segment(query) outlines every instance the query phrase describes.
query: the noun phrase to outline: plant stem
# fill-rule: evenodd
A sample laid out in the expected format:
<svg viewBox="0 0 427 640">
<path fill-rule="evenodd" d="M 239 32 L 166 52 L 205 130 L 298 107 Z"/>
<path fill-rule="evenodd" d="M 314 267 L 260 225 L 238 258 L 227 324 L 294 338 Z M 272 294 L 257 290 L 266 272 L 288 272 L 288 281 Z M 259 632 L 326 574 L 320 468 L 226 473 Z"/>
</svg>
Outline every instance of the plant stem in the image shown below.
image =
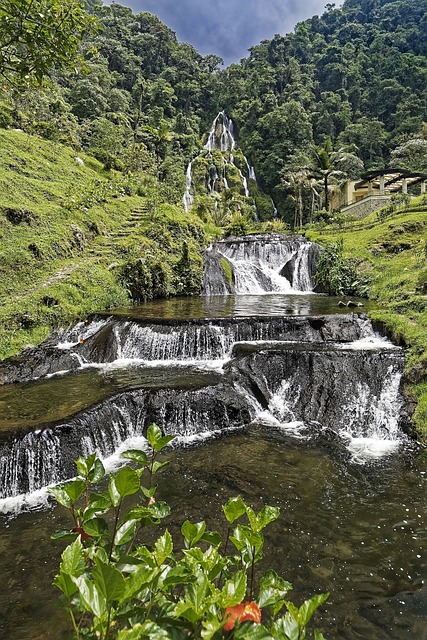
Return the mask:
<svg viewBox="0 0 427 640">
<path fill-rule="evenodd" d="M 254 545 L 254 547 L 252 547 L 252 558 L 251 569 L 250 588 L 250 592 L 249 601 L 252 602 L 253 598 L 254 577 L 255 557 L 256 550 Z"/>
</svg>

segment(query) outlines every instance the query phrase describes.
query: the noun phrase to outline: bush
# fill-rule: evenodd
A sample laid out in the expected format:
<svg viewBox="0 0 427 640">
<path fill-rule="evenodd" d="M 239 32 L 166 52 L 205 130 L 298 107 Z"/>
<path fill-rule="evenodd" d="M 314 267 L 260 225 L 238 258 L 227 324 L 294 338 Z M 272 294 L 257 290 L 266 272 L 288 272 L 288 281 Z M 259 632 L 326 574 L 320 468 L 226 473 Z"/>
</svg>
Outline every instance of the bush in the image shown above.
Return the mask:
<svg viewBox="0 0 427 640">
<path fill-rule="evenodd" d="M 136 468 L 124 467 L 107 478 L 102 463 L 94 454 L 77 460 L 78 477 L 53 488 L 49 491 L 72 516 L 72 528 L 58 533 L 53 537 L 75 539 L 63 552 L 59 572 L 53 583 L 63 592 L 76 639 L 133 640 L 148 638 L 179 640 L 198 638 L 217 640 L 222 638 L 256 640 L 289 640 L 306 638 L 306 626 L 315 611 L 327 598 L 327 594 L 316 595 L 298 608 L 285 599 L 292 585 L 270 570 L 262 576 L 256 576 L 255 566 L 262 557 L 265 527 L 280 516 L 278 507 L 264 506 L 258 514 L 239 497 L 230 499 L 223 507 L 227 530 L 224 541 L 220 533 L 207 530 L 205 521 L 193 523 L 187 520 L 181 525 L 182 547 L 175 542 L 165 527 L 152 545 L 143 540 L 148 527 L 158 527 L 170 514 L 169 506 L 157 498 L 153 477 L 169 463 L 157 460 L 159 452 L 174 438 L 163 436 L 156 424 L 148 428 L 147 437 L 151 450 L 149 454 L 138 450 L 125 451 L 122 456 L 135 464 Z M 314 640 L 324 640 L 323 635 L 315 629 Z M 104 491 L 92 488 L 104 480 Z M 130 496 L 134 504 L 125 508 Z M 287 612 L 279 615 L 284 606 Z M 255 590 L 255 576 L 259 584 Z"/>
<path fill-rule="evenodd" d="M 354 295 L 363 297 L 367 297 L 369 283 L 357 274 L 357 262 L 352 259 L 345 258 L 343 254 L 344 247 L 342 238 L 336 243 L 327 243 L 322 247 L 322 251 L 317 264 L 317 269 L 314 278 L 315 283 L 322 286 L 329 295 Z"/>
</svg>

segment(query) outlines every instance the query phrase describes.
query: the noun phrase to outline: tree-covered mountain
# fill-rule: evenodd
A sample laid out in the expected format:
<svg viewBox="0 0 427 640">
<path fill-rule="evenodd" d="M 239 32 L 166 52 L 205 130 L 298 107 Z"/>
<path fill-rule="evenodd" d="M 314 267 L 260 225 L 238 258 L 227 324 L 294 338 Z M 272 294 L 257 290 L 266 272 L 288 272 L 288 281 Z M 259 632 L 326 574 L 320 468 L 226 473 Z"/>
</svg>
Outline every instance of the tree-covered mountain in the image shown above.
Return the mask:
<svg viewBox="0 0 427 640">
<path fill-rule="evenodd" d="M 341 9 L 329 4 L 325 13 L 298 24 L 293 33 L 264 41 L 250 49 L 248 57 L 224 70 L 217 55 L 201 56 L 189 45 L 178 42 L 174 33 L 155 16 L 148 13 L 133 14 L 131 9 L 115 4 L 104 6 L 97 0 L 91 0 L 87 7 L 98 19 L 99 29 L 84 44 L 87 72 L 57 73 L 48 91 L 4 92 L 0 112 L 0 125 L 20 128 L 89 151 L 108 167 L 122 171 L 150 171 L 165 184 L 172 202 L 180 203 L 185 186 L 185 167 L 201 147 L 201 138 L 217 113 L 224 109 L 234 121 L 241 147 L 254 166 L 261 188 L 274 198 L 280 214 L 289 220 L 293 209 L 283 171 L 297 161 L 298 153 L 330 139 L 334 146 L 350 145 L 368 168 L 386 166 L 393 150 L 409 138 L 418 136 L 427 118 L 427 0 L 346 0 Z"/>
</svg>

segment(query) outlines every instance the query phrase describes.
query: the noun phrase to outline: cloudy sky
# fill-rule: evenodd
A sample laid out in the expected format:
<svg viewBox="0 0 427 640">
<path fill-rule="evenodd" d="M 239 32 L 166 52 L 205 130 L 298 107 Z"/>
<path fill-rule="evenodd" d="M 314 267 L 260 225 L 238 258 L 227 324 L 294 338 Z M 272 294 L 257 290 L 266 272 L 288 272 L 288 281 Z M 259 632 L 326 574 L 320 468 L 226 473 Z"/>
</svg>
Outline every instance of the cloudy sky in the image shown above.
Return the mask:
<svg viewBox="0 0 427 640">
<path fill-rule="evenodd" d="M 214 53 L 224 58 L 226 64 L 237 62 L 247 55 L 247 49 L 265 39 L 272 38 L 276 33 L 285 34 L 292 31 L 297 22 L 315 15 L 321 15 L 328 0 L 116 0 L 120 4 L 131 7 L 135 13 L 146 11 L 157 14 L 162 21 L 175 31 L 179 40 L 190 43 L 202 54 Z M 340 6 L 340 0 L 336 0 L 336 6 Z"/>
</svg>

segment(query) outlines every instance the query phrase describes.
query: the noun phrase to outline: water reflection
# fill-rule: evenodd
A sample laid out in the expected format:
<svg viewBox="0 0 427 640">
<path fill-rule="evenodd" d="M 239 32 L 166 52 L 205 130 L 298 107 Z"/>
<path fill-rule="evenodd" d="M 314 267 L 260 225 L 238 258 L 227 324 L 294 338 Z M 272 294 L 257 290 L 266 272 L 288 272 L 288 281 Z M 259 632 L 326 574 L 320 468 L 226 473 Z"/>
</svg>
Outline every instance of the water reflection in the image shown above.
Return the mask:
<svg viewBox="0 0 427 640">
<path fill-rule="evenodd" d="M 299 294 L 287 294 L 267 293 L 260 295 L 236 295 L 184 298 L 173 298 L 166 300 L 155 300 L 136 307 L 115 310 L 112 314 L 136 318 L 146 318 L 179 319 L 202 318 L 240 317 L 257 316 L 316 315 L 339 313 L 363 312 L 375 307 L 374 303 L 363 299 L 353 298 L 351 302 L 364 305 L 359 308 L 355 307 L 339 306 L 340 298 L 309 293 Z M 343 299 L 346 304 L 348 299 Z"/>
</svg>

